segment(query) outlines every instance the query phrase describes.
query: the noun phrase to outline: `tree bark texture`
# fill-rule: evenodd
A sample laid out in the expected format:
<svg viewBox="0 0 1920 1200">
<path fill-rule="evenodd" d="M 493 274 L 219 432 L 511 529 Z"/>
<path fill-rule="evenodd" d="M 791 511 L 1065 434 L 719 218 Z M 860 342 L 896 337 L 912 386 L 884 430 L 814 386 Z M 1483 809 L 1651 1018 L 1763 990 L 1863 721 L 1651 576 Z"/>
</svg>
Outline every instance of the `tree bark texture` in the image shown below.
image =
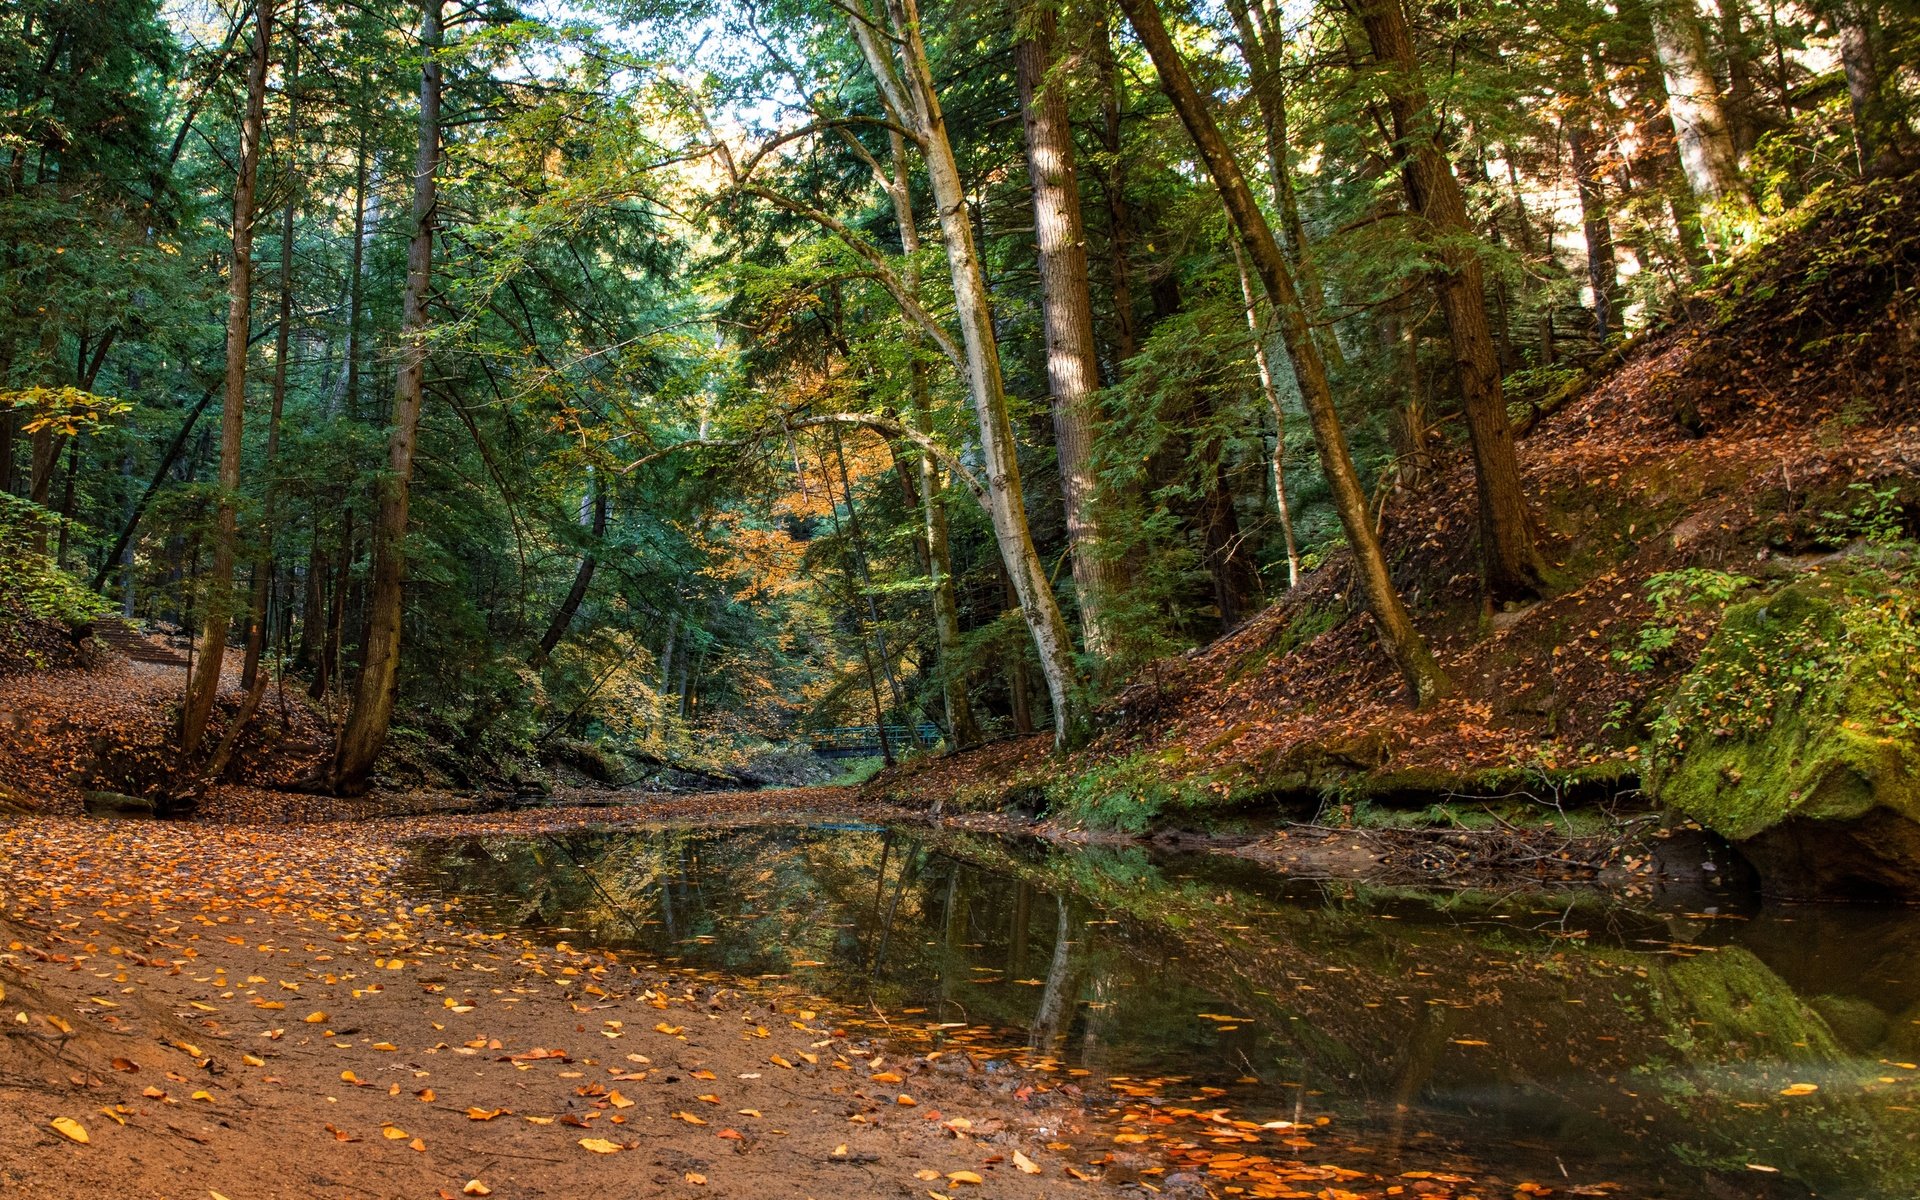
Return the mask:
<svg viewBox="0 0 1920 1200">
<path fill-rule="evenodd" d="M 1049 81 L 1056 31 L 1053 10 L 1046 3 L 1028 4 L 1015 54 L 1035 222 L 1047 368 L 1058 465 L 1085 649 L 1097 659 L 1109 654 L 1113 635 L 1105 615 L 1108 600 L 1122 589 L 1122 564 L 1104 548 L 1098 484 L 1091 462 L 1099 418 L 1096 396 L 1100 380 L 1083 220 L 1076 177 L 1074 145 L 1064 90 L 1057 81 Z"/>
<path fill-rule="evenodd" d="M 1362 0 L 1361 17 L 1376 57 L 1389 70 L 1388 103 L 1408 197 L 1436 243 L 1433 282 L 1447 325 L 1475 466 L 1479 505 L 1483 577 L 1488 595 L 1495 600 L 1526 599 L 1540 594 L 1542 568 L 1525 499 L 1503 393 L 1499 363 L 1486 306 L 1484 272 L 1458 179 L 1440 146 L 1431 108 L 1426 98 L 1409 25 L 1400 0 Z"/>
<path fill-rule="evenodd" d="M 427 357 L 426 332 L 436 216 L 442 72 L 437 56 L 443 40 L 443 0 L 423 0 L 420 40 L 425 57 L 422 71 L 408 267 L 403 299 L 401 342 L 389 441 L 387 477 L 381 482 L 373 539 L 373 577 L 368 602 L 367 630 L 353 705 L 335 751 L 330 784 L 344 795 L 363 794 L 388 735 L 395 699 L 402 634 L 409 500 Z"/>
<path fill-rule="evenodd" d="M 259 0 L 255 8 L 255 30 L 237 163 L 234 198 L 219 475 L 220 494 L 204 615 L 201 655 L 190 680 L 181 720 L 181 751 L 190 756 L 198 750 L 219 691 L 226 644 L 234 606 L 232 593 L 237 534 L 236 498 L 240 480 L 251 306 L 255 191 L 262 136 L 274 5 L 273 0 Z"/>
</svg>

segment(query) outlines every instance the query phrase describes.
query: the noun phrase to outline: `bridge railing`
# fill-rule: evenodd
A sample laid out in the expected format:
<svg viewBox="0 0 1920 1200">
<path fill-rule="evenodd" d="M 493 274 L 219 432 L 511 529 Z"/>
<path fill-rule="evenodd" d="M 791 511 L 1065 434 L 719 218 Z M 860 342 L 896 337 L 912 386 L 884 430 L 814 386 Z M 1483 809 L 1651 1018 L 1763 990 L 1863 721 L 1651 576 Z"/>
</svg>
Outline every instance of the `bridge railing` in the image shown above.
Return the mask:
<svg viewBox="0 0 1920 1200">
<path fill-rule="evenodd" d="M 817 751 L 846 751 L 870 749 L 877 753 L 881 745 L 878 725 L 864 725 L 815 730 L 807 735 L 811 747 Z M 943 737 L 939 727 L 930 721 L 914 726 L 903 724 L 888 724 L 885 728 L 888 745 L 902 749 L 918 744 L 929 745 L 937 742 Z"/>
</svg>

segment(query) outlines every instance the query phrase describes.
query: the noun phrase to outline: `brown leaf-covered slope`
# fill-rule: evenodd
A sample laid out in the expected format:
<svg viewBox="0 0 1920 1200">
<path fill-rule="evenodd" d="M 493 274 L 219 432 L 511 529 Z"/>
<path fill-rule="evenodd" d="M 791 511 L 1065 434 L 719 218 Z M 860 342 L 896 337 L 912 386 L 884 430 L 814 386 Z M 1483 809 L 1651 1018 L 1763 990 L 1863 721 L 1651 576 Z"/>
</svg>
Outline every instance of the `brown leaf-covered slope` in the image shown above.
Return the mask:
<svg viewBox="0 0 1920 1200">
<path fill-rule="evenodd" d="M 1821 569 L 1833 549 L 1817 537 L 1824 513 L 1847 504 L 1849 483 L 1896 481 L 1909 492 L 1920 469 L 1920 277 L 1920 177 L 1909 176 L 1844 192 L 1812 207 L 1689 306 L 1689 316 L 1631 346 L 1622 363 L 1534 426 L 1519 445 L 1524 475 L 1555 571 L 1550 598 L 1520 611 L 1484 613 L 1477 604 L 1470 463 L 1459 456 L 1421 490 L 1394 495 L 1387 507 L 1387 537 L 1397 577 L 1456 687 L 1454 697 L 1423 712 L 1410 711 L 1354 596 L 1349 567 L 1338 559 L 1240 629 L 1186 655 L 1152 664 L 1099 713 L 1103 729 L 1063 772 L 1040 738 L 1004 744 L 886 774 L 873 786 L 896 797 L 1004 802 L 1032 797 L 1045 780 L 1119 773 L 1121 760 L 1219 799 L 1317 795 L 1345 788 L 1412 796 L 1510 789 L 1530 781 L 1615 780 L 1630 774 L 1634 728 L 1652 698 L 1688 667 L 1712 630 L 1712 611 L 1683 613 L 1674 645 L 1635 671 L 1616 658 L 1653 614 L 1645 583 L 1658 572 L 1704 566 L 1763 578 Z"/>
</svg>

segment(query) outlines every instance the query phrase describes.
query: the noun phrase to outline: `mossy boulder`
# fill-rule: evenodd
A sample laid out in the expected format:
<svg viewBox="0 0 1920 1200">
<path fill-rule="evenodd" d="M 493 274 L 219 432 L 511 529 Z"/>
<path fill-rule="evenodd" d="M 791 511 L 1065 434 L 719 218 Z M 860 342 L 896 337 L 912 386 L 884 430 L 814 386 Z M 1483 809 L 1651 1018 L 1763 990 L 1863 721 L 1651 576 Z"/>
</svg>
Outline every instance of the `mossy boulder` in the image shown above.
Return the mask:
<svg viewBox="0 0 1920 1200">
<path fill-rule="evenodd" d="M 1672 808 L 1736 843 L 1759 870 L 1765 890 L 1788 896 L 1866 895 L 1920 897 L 1920 674 L 1920 630 L 1915 593 L 1905 582 L 1873 571 L 1854 571 L 1790 584 L 1769 595 L 1733 607 L 1656 724 L 1647 781 L 1654 794 Z"/>
</svg>

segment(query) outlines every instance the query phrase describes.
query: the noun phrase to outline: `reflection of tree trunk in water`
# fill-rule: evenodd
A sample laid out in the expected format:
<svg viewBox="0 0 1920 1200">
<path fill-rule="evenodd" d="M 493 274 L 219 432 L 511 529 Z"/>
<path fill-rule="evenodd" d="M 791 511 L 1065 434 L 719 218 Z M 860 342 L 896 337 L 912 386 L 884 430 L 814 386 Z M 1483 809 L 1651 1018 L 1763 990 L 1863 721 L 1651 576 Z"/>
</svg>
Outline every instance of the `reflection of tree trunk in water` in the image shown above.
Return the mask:
<svg viewBox="0 0 1920 1200">
<path fill-rule="evenodd" d="M 877 977 L 890 941 L 894 921 L 905 887 L 922 859 L 917 854 L 903 864 L 882 929 L 881 941 L 875 953 L 869 972 L 870 981 Z"/>
<path fill-rule="evenodd" d="M 1109 977 L 1095 974 L 1089 985 L 1092 993 L 1087 1006 L 1087 1016 L 1081 1042 L 1079 1066 L 1090 1067 L 1095 1059 L 1113 1010 Z"/>
<path fill-rule="evenodd" d="M 962 946 L 965 940 L 965 914 L 961 883 L 962 868 L 957 861 L 950 861 L 943 911 L 945 929 L 940 964 L 940 1011 L 943 1019 L 947 1019 L 944 1007 L 951 1002 L 956 972 L 965 975 L 966 967 Z"/>
<path fill-rule="evenodd" d="M 878 929 L 881 905 L 885 892 L 885 885 L 894 834 L 890 828 L 883 836 L 883 850 L 876 877 L 875 892 L 867 929 L 862 931 L 862 956 L 866 958 L 864 941 Z"/>
<path fill-rule="evenodd" d="M 1030 1027 L 1029 1044 L 1033 1050 L 1051 1055 L 1064 1039 L 1072 1016 L 1073 975 L 1071 953 L 1074 944 L 1071 939 L 1071 917 L 1067 900 L 1058 897 L 1056 933 L 1051 963 L 1039 1007 Z"/>
<path fill-rule="evenodd" d="M 1453 1020 L 1451 1011 L 1443 1006 L 1422 1005 L 1426 1012 L 1426 1019 L 1408 1040 L 1393 1082 L 1392 1095 L 1394 1106 L 1388 1152 L 1396 1157 L 1408 1139 L 1407 1118 L 1420 1094 L 1424 1091 L 1434 1071 L 1440 1051 L 1447 1043 Z"/>
<path fill-rule="evenodd" d="M 1008 973 L 1010 978 L 1021 978 L 1025 976 L 1027 965 L 1032 894 L 1031 884 L 1023 880 L 1017 883 L 1015 896 L 1010 945 Z"/>
<path fill-rule="evenodd" d="M 670 870 L 663 870 L 661 878 L 656 881 L 656 886 L 663 923 L 669 939 L 677 942 L 678 936 L 672 892 L 673 881 Z"/>
</svg>

